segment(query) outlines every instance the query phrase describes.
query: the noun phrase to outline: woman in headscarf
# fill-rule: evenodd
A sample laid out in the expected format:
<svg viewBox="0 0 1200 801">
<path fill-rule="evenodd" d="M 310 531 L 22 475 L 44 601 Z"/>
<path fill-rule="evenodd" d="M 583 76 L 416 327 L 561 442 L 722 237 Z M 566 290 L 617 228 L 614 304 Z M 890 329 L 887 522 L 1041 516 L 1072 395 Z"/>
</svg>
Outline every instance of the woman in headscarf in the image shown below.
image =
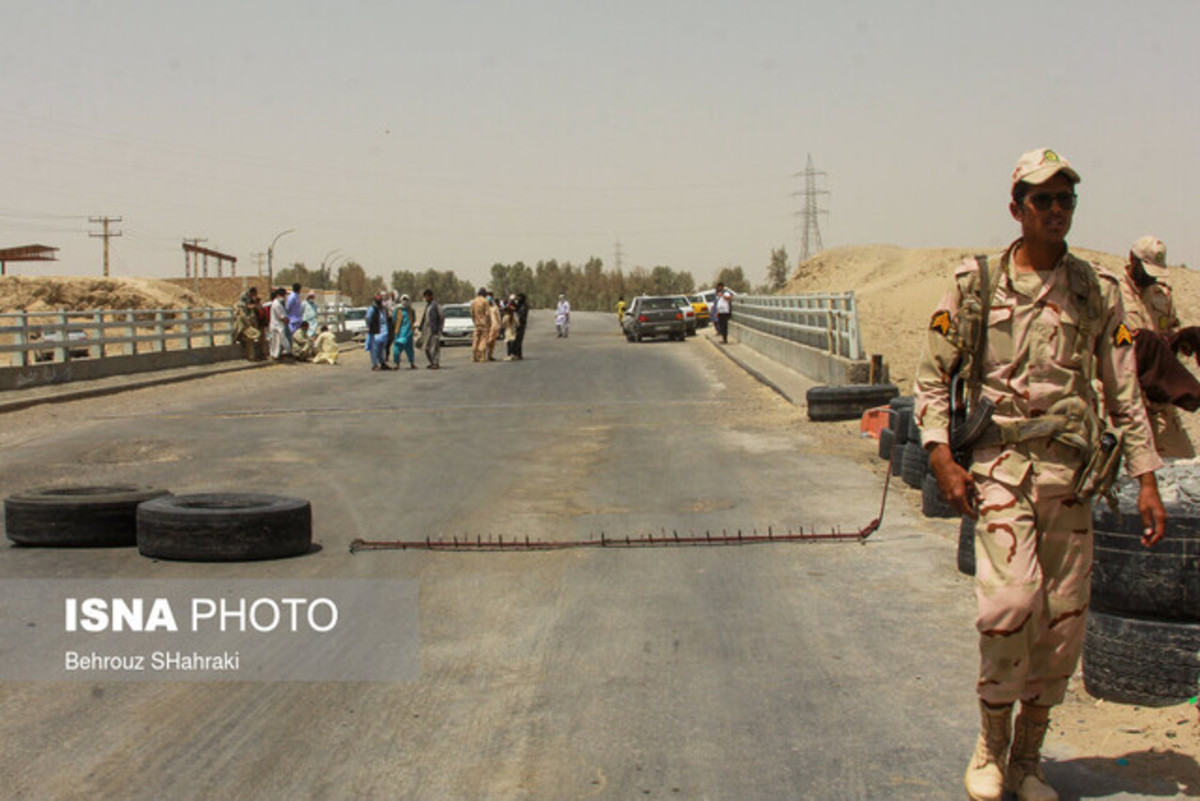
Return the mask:
<svg viewBox="0 0 1200 801">
<path fill-rule="evenodd" d="M 401 353 L 406 354 L 410 369 L 416 369 L 414 359 L 414 334 L 416 329 L 414 315 L 409 295 L 403 294 L 396 308 L 393 329 L 395 333 L 395 338 L 393 347 L 396 369 L 401 368 Z"/>
</svg>

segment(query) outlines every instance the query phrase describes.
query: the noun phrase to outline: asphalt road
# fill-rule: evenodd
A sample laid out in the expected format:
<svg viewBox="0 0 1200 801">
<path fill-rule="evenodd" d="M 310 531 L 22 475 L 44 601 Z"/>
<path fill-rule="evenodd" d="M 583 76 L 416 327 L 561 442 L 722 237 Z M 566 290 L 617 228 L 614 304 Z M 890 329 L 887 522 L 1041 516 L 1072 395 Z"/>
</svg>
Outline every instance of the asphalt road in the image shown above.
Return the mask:
<svg viewBox="0 0 1200 801">
<path fill-rule="evenodd" d="M 957 798 L 976 726 L 971 679 L 976 660 L 969 583 L 955 572 L 952 544 L 899 502 L 890 504 L 882 528 L 864 544 L 851 543 L 476 554 L 403 551 L 348 553 L 350 541 L 498 535 L 561 540 L 665 531 L 858 530 L 879 514 L 881 481 L 858 461 L 815 438 L 810 424 L 703 341 L 625 343 L 611 315 L 576 314 L 570 339 L 556 339 L 546 313 L 535 314 L 523 362 L 474 365 L 465 349 L 444 350 L 444 369 L 372 373 L 358 351 L 338 367 L 283 366 L 7 414 L 0 422 L 0 484 L 6 494 L 45 484 L 131 482 L 160 485 L 177 493 L 253 490 L 311 498 L 319 552 L 290 560 L 222 565 L 154 562 L 129 549 L 90 550 L 0 549 L 2 578 L 407 578 L 419 582 L 420 675 L 406 682 L 0 682 L 0 792 L 8 797 L 562 799 L 580 798 L 859 799 Z M 397 625 L 394 611 L 382 607 L 363 626 L 382 639 Z"/>
</svg>

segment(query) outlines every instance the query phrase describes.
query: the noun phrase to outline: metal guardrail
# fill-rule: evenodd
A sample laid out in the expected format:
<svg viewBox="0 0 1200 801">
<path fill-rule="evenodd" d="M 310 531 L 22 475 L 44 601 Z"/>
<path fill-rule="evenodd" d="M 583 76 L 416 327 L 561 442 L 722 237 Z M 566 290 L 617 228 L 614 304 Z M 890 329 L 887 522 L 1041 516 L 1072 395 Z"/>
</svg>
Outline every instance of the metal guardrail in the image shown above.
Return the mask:
<svg viewBox="0 0 1200 801">
<path fill-rule="evenodd" d="M 0 313 L 0 367 L 24 367 L 41 363 L 135 355 L 222 346 L 232 343 L 234 314 L 232 308 L 202 308 L 196 309 L 109 310 Z M 342 310 L 322 311 L 318 315 L 319 322 L 339 332 L 344 326 Z"/>
<path fill-rule="evenodd" d="M 809 346 L 830 354 L 856 360 L 865 359 L 853 291 L 841 293 L 809 293 L 801 295 L 779 296 L 739 295 L 734 299 L 732 319 L 737 323 L 755 330 Z"/>
</svg>

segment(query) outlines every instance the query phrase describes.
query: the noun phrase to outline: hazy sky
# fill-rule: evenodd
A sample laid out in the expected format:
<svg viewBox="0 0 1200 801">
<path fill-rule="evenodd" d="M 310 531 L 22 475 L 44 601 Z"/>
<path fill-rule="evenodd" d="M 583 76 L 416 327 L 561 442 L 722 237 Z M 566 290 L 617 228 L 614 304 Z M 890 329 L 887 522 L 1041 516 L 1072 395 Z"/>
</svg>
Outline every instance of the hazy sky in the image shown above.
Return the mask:
<svg viewBox="0 0 1200 801">
<path fill-rule="evenodd" d="M 301 261 L 313 268 L 334 250 L 387 278 L 394 269 L 448 269 L 481 283 L 494 262 L 601 259 L 612 268 L 619 241 L 623 267 L 669 265 L 706 282 L 723 266 L 742 265 L 752 281 L 763 281 L 772 248 L 785 246 L 794 264 L 800 248 L 801 178 L 808 153 L 821 172 L 824 246 L 856 244 L 986 247 L 1005 245 L 1018 231 L 1007 212 L 1008 177 L 1021 151 L 1051 145 L 1072 161 L 1083 177 L 1072 244 L 1120 253 L 1145 232 L 1165 239 L 1170 262 L 1200 266 L 1200 240 L 1193 207 L 1199 175 L 1200 2 L 1046 2 L 716 2 L 493 0 L 489 2 L 227 2 L 0 0 L 0 248 L 40 242 L 61 248 L 59 264 L 10 264 L 11 274 L 102 274 L 101 242 L 87 216 L 121 216 L 111 255 L 114 275 L 182 276 L 184 238 L 207 237 L 206 246 L 235 255 L 244 274 L 280 231 L 275 268 Z"/>
</svg>

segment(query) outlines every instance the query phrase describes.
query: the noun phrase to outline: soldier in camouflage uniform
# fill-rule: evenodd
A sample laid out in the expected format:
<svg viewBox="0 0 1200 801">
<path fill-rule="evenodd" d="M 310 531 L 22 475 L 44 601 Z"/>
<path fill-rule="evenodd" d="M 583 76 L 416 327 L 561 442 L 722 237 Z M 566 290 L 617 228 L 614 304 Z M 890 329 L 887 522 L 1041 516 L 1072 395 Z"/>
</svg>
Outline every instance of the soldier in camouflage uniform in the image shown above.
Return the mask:
<svg viewBox="0 0 1200 801">
<path fill-rule="evenodd" d="M 998 258 L 987 259 L 990 295 L 978 294 L 981 269 L 977 260 L 965 260 L 933 316 L 917 373 L 915 414 L 942 494 L 964 514 L 976 517 L 976 586 L 981 662 L 977 691 L 981 704 L 982 730 L 964 780 L 971 799 L 1000 799 L 1006 787 L 1023 799 L 1057 799 L 1055 791 L 1046 783 L 1039 762 L 1050 708 L 1060 703 L 1082 648 L 1092 554 L 1090 503 L 1077 497 L 1074 480 L 1098 444 L 1104 422 L 1097 413 L 1100 401 L 1117 433 L 1128 471 L 1142 482 L 1139 502 L 1148 546 L 1162 537 L 1166 518 L 1153 473 L 1162 463 L 1155 452 L 1136 375 L 1131 333 L 1123 322 L 1118 279 L 1069 253 L 1066 238 L 1072 220 L 1079 174 L 1052 150 L 1040 149 L 1023 154 L 1012 177 L 1011 215 L 1021 226 L 1023 235 Z M 956 463 L 949 446 L 951 378 L 968 357 L 962 336 L 973 309 L 976 322 L 986 314 L 986 356 L 978 367 L 977 396 L 995 403 L 995 413 L 974 446 L 969 470 Z M 1013 728 L 1012 709 L 1018 699 L 1022 705 Z"/>
<path fill-rule="evenodd" d="M 1121 283 L 1126 323 L 1133 330 L 1140 359 L 1145 357 L 1147 344 L 1139 339 L 1143 332 L 1165 336 L 1173 351 L 1195 354 L 1200 343 L 1200 328 L 1182 328 L 1174 304 L 1167 265 L 1165 245 L 1157 237 L 1143 236 L 1133 244 Z M 1149 417 L 1158 454 L 1167 458 L 1190 458 L 1195 456 L 1194 448 L 1185 430 L 1177 408 L 1169 402 L 1156 402 L 1152 397 L 1147 399 Z M 1170 378 L 1160 384 L 1177 403 L 1181 394 L 1186 396 L 1185 407 L 1195 410 L 1200 387 L 1182 365 L 1166 364 L 1170 371 Z M 1170 355 L 1163 351 L 1163 361 L 1170 362 Z M 1145 372 L 1139 363 L 1139 373 Z"/>
</svg>

